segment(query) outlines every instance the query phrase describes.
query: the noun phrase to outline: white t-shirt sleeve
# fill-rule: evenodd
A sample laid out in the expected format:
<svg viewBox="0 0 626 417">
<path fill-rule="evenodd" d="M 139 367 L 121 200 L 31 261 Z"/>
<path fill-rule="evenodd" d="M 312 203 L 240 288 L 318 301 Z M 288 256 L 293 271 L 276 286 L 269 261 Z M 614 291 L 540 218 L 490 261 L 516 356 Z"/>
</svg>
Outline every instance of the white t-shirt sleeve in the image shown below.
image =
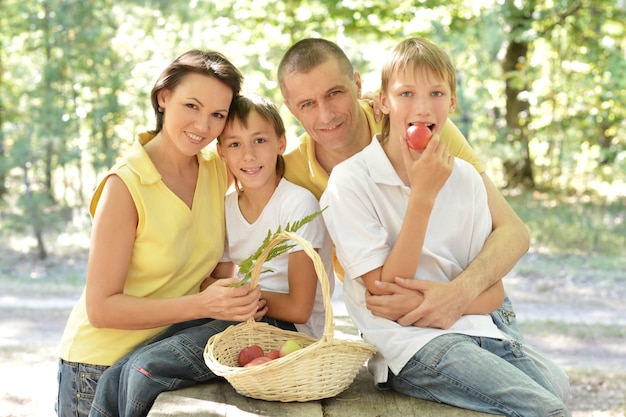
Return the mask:
<svg viewBox="0 0 626 417">
<path fill-rule="evenodd" d="M 289 194 L 289 198 L 284 198 L 280 207 L 280 224 L 285 228 L 288 224 L 292 225 L 296 222 L 301 220 L 305 217 L 320 211 L 320 206 L 314 195 L 304 188 L 298 187 L 288 182 L 284 188 L 284 192 Z M 310 242 L 314 249 L 318 249 L 329 244 L 328 237 L 322 217 L 323 216 L 319 216 L 312 221 L 300 227 L 295 233 Z M 303 249 L 297 245 L 288 252 L 291 253 Z"/>
<path fill-rule="evenodd" d="M 377 218 L 374 200 L 367 192 L 367 187 L 363 187 L 363 182 L 369 179 L 355 174 L 359 171 L 338 170 L 333 172 L 325 192 L 322 196 L 320 203 L 321 207 L 328 206 L 323 215 L 328 231 L 335 246 L 337 257 L 344 270 L 346 278 L 354 279 L 383 265 L 386 260 L 391 249 L 387 232 Z"/>
</svg>

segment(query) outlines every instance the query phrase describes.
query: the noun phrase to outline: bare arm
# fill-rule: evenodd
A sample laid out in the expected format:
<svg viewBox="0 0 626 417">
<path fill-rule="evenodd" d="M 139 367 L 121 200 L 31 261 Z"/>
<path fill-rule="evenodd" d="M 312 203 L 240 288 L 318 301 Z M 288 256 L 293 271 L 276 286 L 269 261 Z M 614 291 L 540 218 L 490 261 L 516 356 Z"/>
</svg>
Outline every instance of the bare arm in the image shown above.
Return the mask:
<svg viewBox="0 0 626 417">
<path fill-rule="evenodd" d="M 163 299 L 155 299 L 131 296 L 124 293 L 124 287 L 132 254 L 138 218 L 136 208 L 128 190 L 119 177 L 112 175 L 106 182 L 94 217 L 87 275 L 86 294 L 88 318 L 94 327 L 104 327 L 122 329 L 139 329 L 152 328 L 188 320 L 205 317 L 243 321 L 254 315 L 260 294 L 260 288 L 250 289 L 249 285 L 236 288 L 227 287 L 234 279 L 223 279 L 198 294 Z"/>
<path fill-rule="evenodd" d="M 462 314 L 489 314 L 499 308 L 503 304 L 505 294 L 504 287 L 502 280 L 497 281 L 497 282 L 475 298 Z"/>
<path fill-rule="evenodd" d="M 214 283 L 218 280 L 221 279 L 234 277 L 236 270 L 236 266 L 231 262 L 219 262 L 216 266 L 211 274 L 203 280 L 200 286 L 200 291 L 204 291 L 207 287 Z"/>
<path fill-rule="evenodd" d="M 262 291 L 263 297 L 267 302 L 268 310 L 267 314 L 269 317 L 294 323 L 306 323 L 312 314 L 317 286 L 318 279 L 315 271 L 313 262 L 305 252 L 301 250 L 289 254 L 288 276 L 289 286 L 289 293 L 282 293 L 266 291 Z"/>
</svg>

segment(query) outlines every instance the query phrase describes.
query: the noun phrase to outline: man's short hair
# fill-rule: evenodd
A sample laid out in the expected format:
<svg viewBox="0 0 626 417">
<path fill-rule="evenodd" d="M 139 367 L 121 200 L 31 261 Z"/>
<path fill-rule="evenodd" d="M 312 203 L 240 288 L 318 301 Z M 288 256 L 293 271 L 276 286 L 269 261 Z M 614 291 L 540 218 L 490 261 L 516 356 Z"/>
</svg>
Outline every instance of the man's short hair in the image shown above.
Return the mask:
<svg viewBox="0 0 626 417">
<path fill-rule="evenodd" d="M 284 96 L 285 94 L 283 81 L 285 76 L 297 73 L 308 73 L 314 68 L 330 59 L 335 59 L 339 64 L 341 69 L 352 80 L 354 76 L 354 70 L 350 61 L 342 49 L 336 44 L 330 41 L 320 38 L 306 38 L 297 42 L 289 48 L 281 60 L 278 69 L 277 74 L 280 87 Z"/>
</svg>

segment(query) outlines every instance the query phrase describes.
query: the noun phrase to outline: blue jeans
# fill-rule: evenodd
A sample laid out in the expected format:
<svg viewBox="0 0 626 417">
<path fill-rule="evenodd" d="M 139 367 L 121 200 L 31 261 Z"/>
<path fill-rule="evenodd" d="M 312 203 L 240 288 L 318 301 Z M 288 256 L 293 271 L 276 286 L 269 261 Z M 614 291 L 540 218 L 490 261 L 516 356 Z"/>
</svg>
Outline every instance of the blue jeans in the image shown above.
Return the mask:
<svg viewBox="0 0 626 417">
<path fill-rule="evenodd" d="M 59 386 L 59 391 L 55 407 L 58 417 L 72 417 L 87 416 L 90 410 L 91 406 L 96 390 L 96 386 L 101 375 L 109 367 L 103 366 L 77 363 L 60 360 L 59 362 L 57 379 Z"/>
<path fill-rule="evenodd" d="M 421 399 L 453 405 L 462 408 L 486 413 L 516 417 L 552 417 L 571 416 L 565 405 L 558 397 L 551 384 L 530 358 L 525 355 L 521 342 L 516 340 L 502 340 L 469 336 L 457 334 L 446 334 L 436 338 L 419 350 L 397 375 L 389 371 L 388 386 L 398 392 Z"/>
<path fill-rule="evenodd" d="M 570 395 L 570 387 L 568 375 L 555 363 L 531 345 L 523 343 L 523 348 L 524 352 L 535 364 L 541 373 L 548 379 L 557 395 L 566 404 Z M 491 314 L 492 319 L 498 328 L 510 337 L 524 343 L 523 335 L 518 327 L 515 313 L 511 301 L 506 295 L 502 306 Z"/>
<path fill-rule="evenodd" d="M 87 417 L 90 412 L 96 393 L 96 387 L 101 385 L 99 385 L 101 377 L 109 367 L 105 366 L 71 362 L 60 360 L 59 364 L 58 379 L 59 389 L 57 401 L 55 407 L 58 417 Z M 209 319 L 203 320 L 195 320 L 172 325 L 159 334 L 145 342 L 141 346 L 145 346 L 173 335 L 185 329 L 207 323 Z M 110 377 L 105 379 L 105 383 L 110 383 Z"/>
<path fill-rule="evenodd" d="M 89 417 L 127 417 L 146 416 L 159 393 L 191 386 L 218 378 L 206 365 L 203 355 L 206 344 L 210 337 L 223 331 L 235 322 L 212 320 L 204 320 L 198 326 L 198 321 L 191 327 L 187 324 L 174 325 L 163 334 L 140 347 L 123 358 L 104 372 L 98 382 Z M 293 324 L 265 317 L 263 321 L 286 330 L 297 330 Z"/>
</svg>

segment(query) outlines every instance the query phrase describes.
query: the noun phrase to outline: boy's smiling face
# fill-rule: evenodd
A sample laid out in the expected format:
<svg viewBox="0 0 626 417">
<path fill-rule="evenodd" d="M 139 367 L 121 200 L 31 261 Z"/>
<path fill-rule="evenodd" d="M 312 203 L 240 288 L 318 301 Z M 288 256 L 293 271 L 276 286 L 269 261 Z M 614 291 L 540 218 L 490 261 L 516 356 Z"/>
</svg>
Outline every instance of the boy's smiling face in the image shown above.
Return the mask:
<svg viewBox="0 0 626 417">
<path fill-rule="evenodd" d="M 277 180 L 276 165 L 277 155 L 282 154 L 286 146 L 286 139 L 284 135 L 278 136 L 275 128 L 270 121 L 266 119 L 253 110 L 248 116 L 247 127 L 238 120 L 234 120 L 226 125 L 223 131 L 218 144 L 218 152 L 233 174 L 245 189 L 268 187 L 272 190 L 276 187 Z"/>
</svg>

